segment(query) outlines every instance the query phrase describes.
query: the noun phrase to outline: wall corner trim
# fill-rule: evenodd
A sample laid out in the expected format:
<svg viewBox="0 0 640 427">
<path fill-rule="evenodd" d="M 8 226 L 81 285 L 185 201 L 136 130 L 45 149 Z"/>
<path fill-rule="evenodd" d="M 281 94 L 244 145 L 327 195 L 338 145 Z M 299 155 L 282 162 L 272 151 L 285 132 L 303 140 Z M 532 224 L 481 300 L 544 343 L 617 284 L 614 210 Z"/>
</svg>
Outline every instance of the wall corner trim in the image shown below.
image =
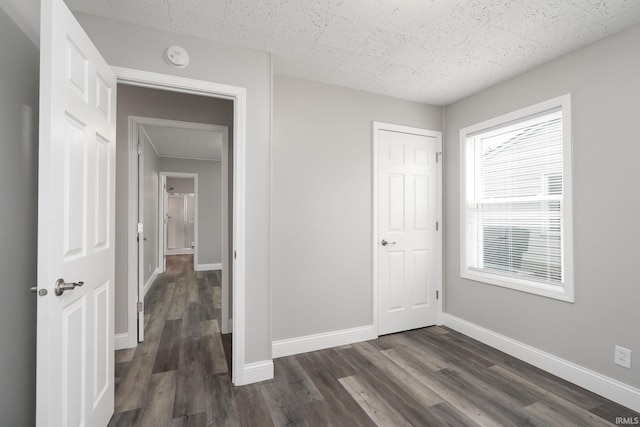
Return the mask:
<svg viewBox="0 0 640 427">
<path fill-rule="evenodd" d="M 130 347 L 129 338 L 129 334 L 125 332 L 126 333 L 120 333 L 114 334 L 114 349 L 117 350 L 125 349 Z"/>
<path fill-rule="evenodd" d="M 444 325 L 499 350 L 533 365 L 550 373 L 631 409 L 635 411 L 640 411 L 640 389 L 630 386 L 619 381 L 583 367 L 576 364 L 492 331 L 452 315 L 443 314 Z"/>
<path fill-rule="evenodd" d="M 264 361 L 249 363 L 244 365 L 243 381 L 242 384 L 235 384 L 238 385 L 245 385 L 259 382 L 272 379 L 274 378 L 274 367 L 273 360 L 266 360 Z"/>
<path fill-rule="evenodd" d="M 272 342 L 272 352 L 273 358 L 277 358 L 344 345 L 365 341 L 377 338 L 377 334 L 372 324 L 367 326 L 352 328 L 287 339 Z"/>
</svg>

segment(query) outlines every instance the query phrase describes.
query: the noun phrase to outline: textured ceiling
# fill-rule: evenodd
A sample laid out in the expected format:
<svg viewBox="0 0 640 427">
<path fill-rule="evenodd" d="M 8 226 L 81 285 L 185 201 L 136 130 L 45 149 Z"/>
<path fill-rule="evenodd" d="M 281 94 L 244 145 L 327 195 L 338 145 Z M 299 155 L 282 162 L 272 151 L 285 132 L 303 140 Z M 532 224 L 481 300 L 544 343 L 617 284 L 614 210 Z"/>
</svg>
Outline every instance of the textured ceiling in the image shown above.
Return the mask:
<svg viewBox="0 0 640 427">
<path fill-rule="evenodd" d="M 273 53 L 275 73 L 335 84 L 437 105 L 445 105 L 519 73 L 640 22 L 640 0 L 65 0 L 72 10 Z"/>
<path fill-rule="evenodd" d="M 151 125 L 145 124 L 143 127 L 156 151 L 160 157 L 166 157 L 192 159 L 215 160 L 220 160 L 222 156 L 222 147 L 223 135 L 219 132 L 173 127 L 158 125 Z"/>
</svg>

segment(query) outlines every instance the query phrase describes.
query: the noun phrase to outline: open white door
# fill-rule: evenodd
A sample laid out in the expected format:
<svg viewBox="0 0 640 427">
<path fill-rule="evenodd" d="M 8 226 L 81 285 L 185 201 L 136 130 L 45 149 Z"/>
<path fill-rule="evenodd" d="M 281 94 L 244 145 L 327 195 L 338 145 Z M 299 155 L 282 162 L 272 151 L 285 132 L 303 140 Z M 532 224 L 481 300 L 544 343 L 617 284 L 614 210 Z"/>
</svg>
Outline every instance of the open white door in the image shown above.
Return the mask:
<svg viewBox="0 0 640 427">
<path fill-rule="evenodd" d="M 387 334 L 436 324 L 438 309 L 436 294 L 438 287 L 437 263 L 439 258 L 438 231 L 438 170 L 436 164 L 436 154 L 441 143 L 441 133 L 390 125 L 375 127 L 377 146 L 377 196 L 378 238 L 376 243 L 379 291 L 379 335 Z"/>
<path fill-rule="evenodd" d="M 144 141 L 145 134 L 142 126 L 137 125 L 137 133 L 138 137 L 137 141 L 138 167 L 138 220 L 137 224 L 138 256 L 137 264 L 138 268 L 138 282 L 137 294 L 138 298 L 137 305 L 137 314 L 138 320 L 137 324 L 138 330 L 137 329 L 138 342 L 144 342 L 144 286 L 145 282 L 144 277 L 144 259 L 145 242 L 146 240 L 144 227 L 145 219 L 145 211 L 144 213 L 145 201 L 144 164 Z"/>
<path fill-rule="evenodd" d="M 41 1 L 41 37 L 38 248 L 37 407 L 36 412 L 37 426 L 106 426 L 114 410 L 114 345 L 113 341 L 114 315 L 115 136 L 116 78 L 80 26 L 61 0 Z M 62 294 L 56 295 L 55 285 L 58 278 L 67 283 Z"/>
</svg>

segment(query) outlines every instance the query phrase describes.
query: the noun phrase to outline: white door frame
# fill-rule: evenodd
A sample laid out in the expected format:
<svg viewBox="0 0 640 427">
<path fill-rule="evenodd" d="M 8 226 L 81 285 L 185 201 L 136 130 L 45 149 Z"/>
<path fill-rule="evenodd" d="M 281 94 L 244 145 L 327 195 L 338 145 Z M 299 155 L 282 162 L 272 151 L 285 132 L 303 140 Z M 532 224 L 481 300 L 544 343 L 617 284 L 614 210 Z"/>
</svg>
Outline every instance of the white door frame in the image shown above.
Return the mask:
<svg viewBox="0 0 640 427">
<path fill-rule="evenodd" d="M 232 380 L 235 385 L 245 385 L 244 371 L 245 365 L 245 247 L 245 207 L 246 163 L 245 155 L 246 149 L 246 88 L 132 69 L 112 66 L 119 83 L 143 87 L 210 97 L 228 99 L 234 101 L 233 182 L 233 236 L 232 247 L 236 256 L 233 262 L 233 331 L 232 346 L 233 350 L 232 371 Z M 137 199 L 129 192 L 129 252 L 136 243 L 135 238 L 131 238 L 131 230 L 136 222 L 135 215 Z M 137 156 L 129 155 L 129 183 L 138 178 L 136 168 Z M 129 285 L 129 302 L 128 313 L 136 313 L 137 295 L 131 290 L 136 288 Z M 129 276 L 129 284 L 137 278 Z M 130 328 L 129 333 L 130 344 L 132 334 L 137 341 Z M 137 252 L 134 246 L 133 253 Z"/>
<path fill-rule="evenodd" d="M 375 335 L 379 337 L 379 280 L 378 276 L 379 244 L 380 239 L 378 225 L 378 191 L 379 187 L 378 178 L 378 150 L 379 144 L 378 133 L 382 130 L 432 137 L 436 139 L 438 158 L 436 163 L 437 193 L 436 221 L 439 223 L 436 235 L 436 282 L 435 289 L 439 295 L 436 306 L 436 324 L 441 326 L 443 322 L 442 309 L 442 303 L 443 299 L 442 290 L 442 187 L 442 132 L 374 121 L 373 126 L 373 136 L 372 141 L 373 163 L 372 167 L 373 175 L 373 239 L 372 243 L 373 285 L 373 324 Z"/>
</svg>

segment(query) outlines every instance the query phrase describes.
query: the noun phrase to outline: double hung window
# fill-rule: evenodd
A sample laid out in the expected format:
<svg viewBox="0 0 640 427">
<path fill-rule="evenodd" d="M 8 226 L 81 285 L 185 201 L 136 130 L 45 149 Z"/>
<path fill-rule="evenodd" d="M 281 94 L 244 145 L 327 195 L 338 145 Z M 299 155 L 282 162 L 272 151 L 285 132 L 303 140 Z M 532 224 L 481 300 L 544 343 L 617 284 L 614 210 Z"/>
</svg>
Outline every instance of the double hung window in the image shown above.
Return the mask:
<svg viewBox="0 0 640 427">
<path fill-rule="evenodd" d="M 571 210 L 571 155 L 570 96 L 565 95 L 461 130 L 461 277 L 573 302 L 572 243 Z"/>
</svg>

